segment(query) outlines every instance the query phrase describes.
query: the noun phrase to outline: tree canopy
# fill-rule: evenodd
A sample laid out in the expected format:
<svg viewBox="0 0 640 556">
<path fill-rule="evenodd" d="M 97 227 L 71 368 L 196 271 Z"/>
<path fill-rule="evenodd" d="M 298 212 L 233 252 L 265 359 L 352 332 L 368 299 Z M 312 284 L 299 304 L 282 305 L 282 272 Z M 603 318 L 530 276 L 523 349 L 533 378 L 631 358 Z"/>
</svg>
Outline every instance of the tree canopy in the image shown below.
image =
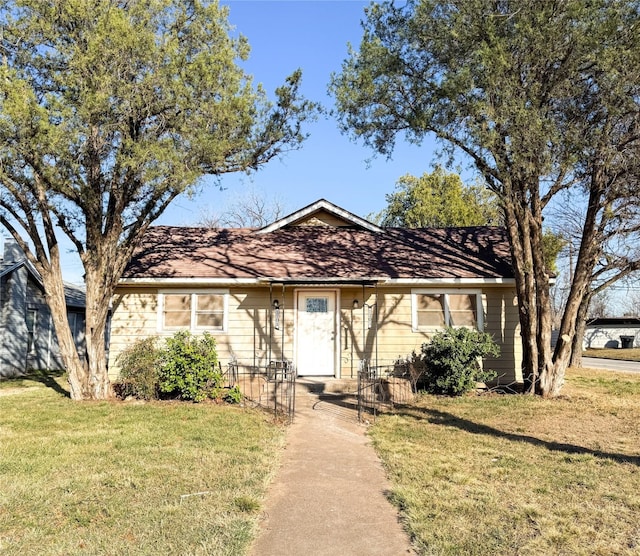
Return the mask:
<svg viewBox="0 0 640 556">
<path fill-rule="evenodd" d="M 466 186 L 458 174 L 447 172 L 439 165 L 432 173 L 425 173 L 419 177 L 408 175 L 402 176 L 398 181 L 394 192 L 386 195 L 387 207 L 376 217 L 382 226 L 429 227 L 496 225 L 501 223 L 500 209 L 496 197 L 479 184 Z"/>
<path fill-rule="evenodd" d="M 363 37 L 358 50 L 351 50 L 341 72 L 333 76 L 331 89 L 335 97 L 342 128 L 382 154 L 391 154 L 398 136 L 419 144 L 429 133 L 441 140 L 447 152 L 470 159 L 489 187 L 501 200 L 511 246 L 523 342 L 523 368 L 527 390 L 553 396 L 561 390 L 575 332 L 577 314 L 599 255 L 602 238 L 624 216 L 624 207 L 637 201 L 638 156 L 640 139 L 640 7 L 638 1 L 616 0 L 537 2 L 467 0 L 460 2 L 411 0 L 398 7 L 392 2 L 374 3 L 367 9 Z M 572 190 L 585 206 L 579 253 L 555 351 L 551 349 L 550 271 L 543 255 L 543 213 L 561 191 Z"/>
<path fill-rule="evenodd" d="M 105 324 L 114 288 L 141 235 L 177 195 L 193 188 L 204 175 L 220 176 L 229 172 L 254 170 L 288 149 L 297 148 L 305 138 L 301 127 L 316 108 L 299 96 L 300 71 L 295 71 L 277 91 L 273 103 L 240 67 L 250 51 L 246 38 L 231 36 L 226 9 L 206 0 L 138 0 L 127 2 L 108 0 L 1 0 L 0 9 L 1 36 L 0 101 L 0 221 L 18 241 L 41 274 L 75 398 L 101 398 L 109 395 L 105 356 Z M 87 361 L 79 361 L 65 317 L 58 236 L 62 232 L 74 243 L 84 267 L 87 292 Z M 32 251 L 23 234 L 32 242 Z"/>
</svg>

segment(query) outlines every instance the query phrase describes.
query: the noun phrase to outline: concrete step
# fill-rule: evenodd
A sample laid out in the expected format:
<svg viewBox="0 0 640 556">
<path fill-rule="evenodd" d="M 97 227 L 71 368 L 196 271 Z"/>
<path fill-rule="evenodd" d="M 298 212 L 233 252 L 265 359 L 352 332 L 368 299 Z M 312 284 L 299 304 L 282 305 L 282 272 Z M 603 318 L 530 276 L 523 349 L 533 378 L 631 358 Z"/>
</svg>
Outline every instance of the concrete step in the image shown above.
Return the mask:
<svg viewBox="0 0 640 556">
<path fill-rule="evenodd" d="M 299 377 L 297 380 L 297 391 L 301 393 L 306 392 L 316 395 L 325 394 L 352 394 L 357 392 L 357 379 L 342 379 L 319 377 Z"/>
</svg>

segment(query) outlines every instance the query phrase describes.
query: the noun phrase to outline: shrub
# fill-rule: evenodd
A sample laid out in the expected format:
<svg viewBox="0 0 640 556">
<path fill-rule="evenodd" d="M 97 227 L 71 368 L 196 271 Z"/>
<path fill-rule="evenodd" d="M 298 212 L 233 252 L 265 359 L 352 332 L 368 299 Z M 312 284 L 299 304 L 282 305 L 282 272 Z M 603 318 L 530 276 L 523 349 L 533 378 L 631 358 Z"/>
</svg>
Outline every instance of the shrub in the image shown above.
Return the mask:
<svg viewBox="0 0 640 556">
<path fill-rule="evenodd" d="M 422 345 L 422 358 L 425 368 L 423 379 L 426 388 L 430 393 L 452 395 L 461 395 L 474 389 L 477 382 L 483 382 L 493 379 L 496 375 L 495 371 L 481 369 L 480 358 L 490 355 L 499 356 L 499 348 L 493 341 L 489 334 L 465 328 L 449 328 L 435 334 L 430 342 Z"/>
<path fill-rule="evenodd" d="M 223 382 L 223 377 L 218 362 L 215 339 L 207 332 L 200 336 L 194 336 L 186 331 L 179 331 L 172 337 L 167 339 L 165 347 L 162 351 L 161 362 L 159 370 L 159 388 L 161 392 L 187 400 L 201 401 L 208 397 L 214 398 L 218 396 Z"/>
<path fill-rule="evenodd" d="M 224 397 L 225 401 L 231 404 L 238 404 L 242 402 L 243 396 L 237 384 L 227 390 Z"/>
<path fill-rule="evenodd" d="M 133 396 L 142 399 L 149 400 L 158 398 L 158 370 L 161 352 L 157 345 L 156 337 L 149 337 L 137 341 L 122 352 L 116 360 L 120 370 L 120 379 L 114 386 L 121 397 Z"/>
</svg>

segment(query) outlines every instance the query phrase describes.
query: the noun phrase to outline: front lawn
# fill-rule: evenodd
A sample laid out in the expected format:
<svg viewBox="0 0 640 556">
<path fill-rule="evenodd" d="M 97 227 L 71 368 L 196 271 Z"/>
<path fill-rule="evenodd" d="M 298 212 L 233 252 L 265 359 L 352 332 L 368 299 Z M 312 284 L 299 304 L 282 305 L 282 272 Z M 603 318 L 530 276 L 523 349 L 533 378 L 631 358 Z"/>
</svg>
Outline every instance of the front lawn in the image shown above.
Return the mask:
<svg viewBox="0 0 640 556">
<path fill-rule="evenodd" d="M 627 361 L 640 361 L 640 348 L 620 349 L 596 348 L 583 350 L 583 356 L 588 357 L 603 358 Z"/>
<path fill-rule="evenodd" d="M 491 394 L 458 398 L 423 396 L 416 405 L 379 417 L 370 433 L 393 482 L 392 501 L 399 507 L 420 554 L 457 555 L 640 554 L 640 377 L 608 372 L 570 370 L 561 399 Z"/>
<path fill-rule="evenodd" d="M 245 553 L 255 534 L 261 505 L 283 443 L 284 431 L 256 411 L 216 404 L 115 402 L 111 403 L 74 402 L 39 380 L 6 381 L 0 393 L 0 554 L 65 554 L 197 554 L 236 555 Z"/>
</svg>

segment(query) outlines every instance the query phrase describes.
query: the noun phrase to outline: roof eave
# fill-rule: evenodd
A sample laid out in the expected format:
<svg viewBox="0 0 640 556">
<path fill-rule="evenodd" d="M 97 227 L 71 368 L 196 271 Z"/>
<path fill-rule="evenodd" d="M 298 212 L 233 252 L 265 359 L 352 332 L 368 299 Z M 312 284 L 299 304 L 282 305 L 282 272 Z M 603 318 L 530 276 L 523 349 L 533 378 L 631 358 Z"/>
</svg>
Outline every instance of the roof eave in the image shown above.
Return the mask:
<svg viewBox="0 0 640 556">
<path fill-rule="evenodd" d="M 383 284 L 388 286 L 439 287 L 449 286 L 454 287 L 477 285 L 478 286 L 512 286 L 516 283 L 514 278 L 504 277 L 491 277 L 487 278 L 477 277 L 423 278 L 393 278 L 377 276 L 347 277 L 273 277 L 237 278 L 157 277 L 124 278 L 120 280 L 119 286 L 145 286 L 149 287 L 160 286 L 256 286 L 276 283 L 283 284 L 295 284 L 306 285 L 317 284 L 326 285 L 331 284 L 335 285 L 370 284 Z"/>
<path fill-rule="evenodd" d="M 360 217 L 323 199 L 317 201 L 256 231 L 257 234 L 265 234 L 283 228 L 320 210 L 324 210 L 338 217 L 355 225 L 376 233 L 380 233 L 385 230 Z"/>
</svg>

